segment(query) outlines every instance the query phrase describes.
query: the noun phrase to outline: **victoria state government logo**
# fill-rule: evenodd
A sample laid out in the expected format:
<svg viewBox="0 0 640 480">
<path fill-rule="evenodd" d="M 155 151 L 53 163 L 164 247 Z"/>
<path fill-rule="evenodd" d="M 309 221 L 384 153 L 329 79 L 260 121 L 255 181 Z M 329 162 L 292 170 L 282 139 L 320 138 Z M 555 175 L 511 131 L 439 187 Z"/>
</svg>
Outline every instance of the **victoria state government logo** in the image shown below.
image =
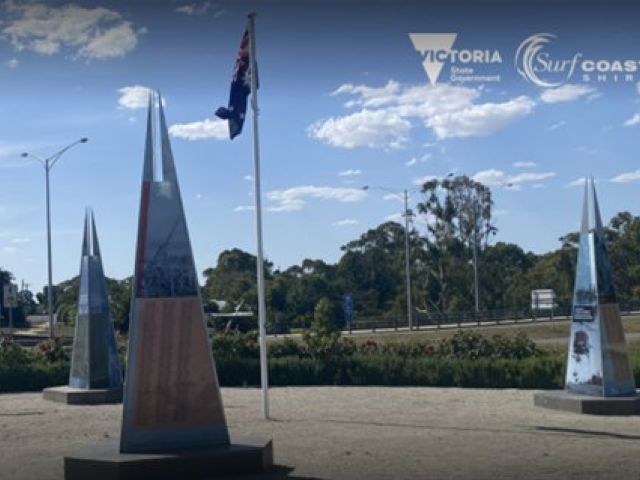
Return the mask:
<svg viewBox="0 0 640 480">
<path fill-rule="evenodd" d="M 436 84 L 442 72 L 445 63 L 450 65 L 448 81 L 457 83 L 476 82 L 500 82 L 500 75 L 486 72 L 487 65 L 494 64 L 502 64 L 502 58 L 500 52 L 495 49 L 458 49 L 454 48 L 458 33 L 410 33 L 409 36 L 415 48 L 423 58 L 422 64 L 429 80 L 432 85 Z"/>
</svg>

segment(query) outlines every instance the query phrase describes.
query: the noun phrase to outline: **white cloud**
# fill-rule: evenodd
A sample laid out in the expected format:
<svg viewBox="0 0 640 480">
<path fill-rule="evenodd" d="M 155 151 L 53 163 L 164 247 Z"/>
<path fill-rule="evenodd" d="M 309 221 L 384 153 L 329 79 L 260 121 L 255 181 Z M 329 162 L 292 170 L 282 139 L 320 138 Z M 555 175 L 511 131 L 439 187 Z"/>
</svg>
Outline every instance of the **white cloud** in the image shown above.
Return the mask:
<svg viewBox="0 0 640 480">
<path fill-rule="evenodd" d="M 88 8 L 73 4 L 50 6 L 44 3 L 7 0 L 2 4 L 7 20 L 3 23 L 2 36 L 9 39 L 14 48 L 19 51 L 28 50 L 44 55 L 53 55 L 65 48 L 72 50 L 75 57 L 90 59 L 102 59 L 120 57 L 134 49 L 137 44 L 137 37 L 131 22 L 124 20 L 119 12 L 102 7 Z"/>
<path fill-rule="evenodd" d="M 338 226 L 347 226 L 356 225 L 360 223 L 355 219 L 352 219 L 348 218 L 333 223 L 333 225 Z"/>
<path fill-rule="evenodd" d="M 585 95 L 594 93 L 596 89 L 588 85 L 578 84 L 566 84 L 557 88 L 549 89 L 544 90 L 540 96 L 540 100 L 545 103 L 556 103 L 574 101 Z"/>
<path fill-rule="evenodd" d="M 84 46 L 79 51 L 79 55 L 91 59 L 98 59 L 122 57 L 128 52 L 134 49 L 137 44 L 137 37 L 133 30 L 130 22 L 124 22 L 124 23 L 99 33 Z"/>
<path fill-rule="evenodd" d="M 15 58 L 13 58 L 3 63 L 5 66 L 10 69 L 16 69 L 19 65 L 19 61 Z"/>
<path fill-rule="evenodd" d="M 405 166 L 410 167 L 415 165 L 418 163 L 425 163 L 429 161 L 432 157 L 432 153 L 426 153 L 419 157 L 412 157 L 409 161 L 405 162 Z"/>
<path fill-rule="evenodd" d="M 525 172 L 512 175 L 507 178 L 507 184 L 518 184 L 536 182 L 557 176 L 555 172 Z"/>
<path fill-rule="evenodd" d="M 19 250 L 15 247 L 11 246 L 3 246 L 2 248 L 2 252 L 6 254 L 12 254 L 17 252 Z"/>
<path fill-rule="evenodd" d="M 504 184 L 509 183 L 506 180 L 507 176 L 504 171 L 499 170 L 495 169 L 489 169 L 487 170 L 479 171 L 473 176 L 473 180 L 488 186 L 495 186 Z"/>
<path fill-rule="evenodd" d="M 624 122 L 624 126 L 632 126 L 636 125 L 640 123 L 640 113 L 635 113 L 633 116 Z"/>
<path fill-rule="evenodd" d="M 403 202 L 403 198 L 400 193 L 388 193 L 383 196 L 383 199 L 388 201 L 391 200 L 399 201 Z"/>
<path fill-rule="evenodd" d="M 307 131 L 310 137 L 323 141 L 333 146 L 350 149 L 363 146 L 371 148 L 400 148 L 408 141 L 408 133 L 411 127 L 411 123 L 394 112 L 387 110 L 371 110 L 365 109 L 343 117 L 332 117 L 316 122 L 309 127 Z"/>
<path fill-rule="evenodd" d="M 512 166 L 518 168 L 532 168 L 537 166 L 538 165 L 534 162 L 530 161 L 517 161 L 512 164 Z"/>
<path fill-rule="evenodd" d="M 640 170 L 633 171 L 620 174 L 610 179 L 611 182 L 620 183 L 626 183 L 638 181 L 640 180 Z"/>
<path fill-rule="evenodd" d="M 152 91 L 149 87 L 138 85 L 126 86 L 119 89 L 117 91 L 120 95 L 118 102 L 120 108 L 129 109 L 138 109 L 147 108 L 149 101 L 149 96 Z M 163 104 L 164 106 L 164 99 Z"/>
<path fill-rule="evenodd" d="M 488 186 L 503 186 L 515 190 L 519 190 L 522 184 L 529 183 L 538 183 L 542 180 L 556 176 L 556 172 L 523 172 L 511 175 L 501 170 L 495 169 L 487 169 L 476 173 L 473 177 L 474 180 Z"/>
<path fill-rule="evenodd" d="M 357 169 L 347 169 L 349 170 L 342 171 L 338 173 L 338 176 L 342 177 L 357 176 L 361 175 L 361 170 Z"/>
<path fill-rule="evenodd" d="M 334 200 L 340 202 L 357 202 L 363 200 L 366 196 L 366 192 L 361 189 L 338 187 L 322 187 L 310 185 L 302 185 L 283 190 L 275 190 L 267 193 L 267 198 L 276 204 L 266 208 L 272 212 L 284 212 L 301 210 L 307 204 L 307 199 L 312 198 L 327 200 Z"/>
<path fill-rule="evenodd" d="M 349 94 L 354 95 L 358 98 L 346 102 L 345 106 L 350 107 L 360 105 L 367 107 L 378 107 L 393 102 L 394 97 L 400 90 L 400 85 L 397 81 L 389 80 L 385 86 L 379 88 L 362 85 L 343 84 L 330 94 L 333 96 L 343 94 Z"/>
<path fill-rule="evenodd" d="M 521 96 L 502 103 L 487 103 L 479 105 L 472 105 L 458 111 L 439 114 L 426 119 L 425 124 L 433 129 L 439 139 L 479 136 L 487 136 L 503 128 L 516 119 L 531 113 L 535 105 L 533 100 L 525 96 Z"/>
<path fill-rule="evenodd" d="M 341 117 L 334 117 L 314 123 L 309 130 L 309 135 L 337 147 L 352 148 L 363 145 L 372 148 L 393 148 L 404 145 L 411 127 L 410 120 L 415 119 L 422 122 L 425 127 L 430 128 L 439 139 L 489 135 L 503 128 L 512 121 L 533 111 L 535 101 L 524 95 L 501 103 L 474 103 L 482 93 L 482 89 L 445 84 L 431 85 L 404 86 L 391 79 L 385 86 L 377 88 L 364 85 L 344 84 L 335 90 L 332 95 L 346 94 L 352 96 L 344 106 L 351 107 L 362 107 L 360 111 Z M 360 123 L 365 134 L 358 132 L 358 138 L 351 138 Z M 430 142 L 424 146 L 434 146 Z"/>
<path fill-rule="evenodd" d="M 242 178 L 245 180 L 251 182 L 253 181 L 253 176 L 251 175 L 247 175 Z"/>
<path fill-rule="evenodd" d="M 566 125 L 567 122 L 563 120 L 549 126 L 547 129 L 547 130 L 552 131 L 562 127 Z"/>
<path fill-rule="evenodd" d="M 402 224 L 404 224 L 404 218 L 402 214 L 400 213 L 396 213 L 388 215 L 384 218 L 385 223 L 386 222 L 394 222 Z"/>
<path fill-rule="evenodd" d="M 438 178 L 437 176 L 430 175 L 427 175 L 415 178 L 414 178 L 412 182 L 414 185 L 421 186 L 425 183 L 434 180 Z"/>
<path fill-rule="evenodd" d="M 253 205 L 239 205 L 234 208 L 234 211 L 237 212 L 249 211 L 253 211 L 255 210 L 255 206 Z"/>
<path fill-rule="evenodd" d="M 208 1 L 204 1 L 206 2 L 188 4 L 176 7 L 175 10 L 176 12 L 181 13 L 192 16 L 197 16 L 204 15 L 208 11 L 214 6 Z"/>
<path fill-rule="evenodd" d="M 580 187 L 584 186 L 585 182 L 585 178 L 584 177 L 580 177 L 582 178 L 579 178 L 567 183 L 565 186 L 569 188 L 576 187 Z"/>
<path fill-rule="evenodd" d="M 17 238 L 12 238 L 10 241 L 10 243 L 15 244 L 23 244 L 32 242 L 30 237 L 15 237 Z"/>
<path fill-rule="evenodd" d="M 219 140 L 228 139 L 229 132 L 228 129 L 228 122 L 220 119 L 204 119 L 206 120 L 183 124 L 177 124 L 173 125 L 169 128 L 169 132 L 172 136 L 192 141 L 213 138 Z"/>
</svg>

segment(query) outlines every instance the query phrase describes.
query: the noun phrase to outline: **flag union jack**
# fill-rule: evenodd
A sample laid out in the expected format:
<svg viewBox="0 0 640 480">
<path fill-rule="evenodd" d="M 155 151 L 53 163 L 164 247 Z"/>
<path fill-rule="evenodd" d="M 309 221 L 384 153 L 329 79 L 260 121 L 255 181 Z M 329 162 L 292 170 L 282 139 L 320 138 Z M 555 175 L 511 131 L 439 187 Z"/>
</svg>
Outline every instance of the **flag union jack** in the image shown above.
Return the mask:
<svg viewBox="0 0 640 480">
<path fill-rule="evenodd" d="M 220 118 L 228 121 L 230 138 L 232 139 L 241 133 L 246 115 L 247 103 L 247 98 L 251 91 L 251 71 L 249 45 L 250 40 L 248 28 L 244 33 L 238 53 L 233 73 L 228 106 L 218 108 L 215 114 Z"/>
</svg>

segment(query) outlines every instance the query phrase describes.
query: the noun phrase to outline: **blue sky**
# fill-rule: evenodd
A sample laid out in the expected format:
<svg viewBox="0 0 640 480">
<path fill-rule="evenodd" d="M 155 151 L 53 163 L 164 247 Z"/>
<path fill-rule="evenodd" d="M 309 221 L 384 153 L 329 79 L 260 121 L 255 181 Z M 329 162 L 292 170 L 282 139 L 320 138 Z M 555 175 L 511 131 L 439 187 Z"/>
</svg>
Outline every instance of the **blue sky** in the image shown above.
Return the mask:
<svg viewBox="0 0 640 480">
<path fill-rule="evenodd" d="M 52 212 L 55 283 L 77 274 L 84 207 L 93 206 L 107 274 L 120 279 L 132 273 L 144 136 L 145 87 L 159 88 L 163 95 L 198 271 L 213 265 L 221 250 L 235 247 L 255 251 L 251 127 L 232 142 L 212 112 L 227 101 L 230 76 L 248 11 L 257 10 L 257 45 L 261 88 L 259 92 L 264 205 L 265 252 L 277 267 L 285 268 L 306 258 L 339 259 L 340 246 L 389 218 L 396 218 L 402 204 L 379 190 L 361 191 L 363 185 L 414 189 L 421 178 L 463 172 L 493 186 L 498 240 L 514 242 L 538 254 L 558 247 L 558 237 L 578 227 L 582 189 L 570 185 L 583 175 L 596 176 L 604 219 L 623 209 L 640 215 L 636 201 L 640 178 L 637 154 L 640 123 L 640 72 L 634 71 L 625 79 L 583 77 L 583 72 L 537 72 L 537 78 L 557 83 L 556 87 L 542 87 L 519 73 L 516 52 L 524 40 L 541 32 L 555 35 L 541 50 L 552 59 L 599 60 L 606 71 L 614 61 L 640 61 L 639 9 L 631 2 L 342 2 L 133 1 L 17 2 L 0 0 L 0 265 L 38 289 L 46 282 L 44 174 L 38 163 L 19 158 L 23 150 L 44 156 L 84 135 L 91 140 L 68 151 L 52 171 Z M 501 63 L 466 63 L 446 56 L 437 82 L 432 85 L 408 33 L 457 33 L 451 49 L 498 52 Z M 475 74 L 499 77 L 499 81 L 450 82 L 452 68 L 472 68 Z"/>
</svg>

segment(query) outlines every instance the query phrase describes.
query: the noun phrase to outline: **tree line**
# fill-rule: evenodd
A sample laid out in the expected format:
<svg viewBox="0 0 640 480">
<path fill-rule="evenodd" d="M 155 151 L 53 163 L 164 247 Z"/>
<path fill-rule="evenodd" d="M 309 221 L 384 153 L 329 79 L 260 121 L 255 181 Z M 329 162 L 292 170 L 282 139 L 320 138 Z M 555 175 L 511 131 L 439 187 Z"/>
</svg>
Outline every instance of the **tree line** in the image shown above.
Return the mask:
<svg viewBox="0 0 640 480">
<path fill-rule="evenodd" d="M 335 264 L 318 259 L 305 259 L 301 263 L 282 270 L 276 269 L 270 261 L 265 261 L 266 291 L 269 330 L 278 332 L 309 325 L 313 319 L 314 309 L 322 299 L 338 323 L 343 317 L 342 307 L 345 295 L 352 295 L 355 317 L 404 317 L 406 308 L 405 263 L 405 234 L 409 243 L 412 297 L 415 308 L 428 315 L 474 310 L 473 254 L 476 249 L 479 278 L 479 305 L 481 311 L 528 311 L 531 289 L 554 289 L 560 307 L 571 304 L 576 259 L 578 233 L 570 232 L 559 239 L 559 246 L 556 250 L 540 255 L 525 251 L 515 243 L 491 242 L 498 230 L 493 223 L 493 202 L 490 188 L 465 176 L 431 180 L 423 184 L 415 211 L 408 211 L 412 222 L 408 233 L 399 223 L 389 221 L 367 231 L 341 247 L 342 255 Z M 207 312 L 257 311 L 256 257 L 238 248 L 220 252 L 216 265 L 204 270 L 204 285 L 200 288 Z M 624 304 L 640 303 L 640 217 L 621 211 L 608 222 L 605 232 L 619 301 Z M 126 330 L 128 324 L 131 278 L 121 280 L 107 279 L 114 320 L 118 328 Z M 78 276 L 54 286 L 54 301 L 61 320 L 73 323 L 78 286 Z M 40 293 L 20 292 L 21 308 L 28 314 L 46 309 L 46 289 Z M 9 281 L 11 274 L 0 269 L 0 282 Z"/>
</svg>

